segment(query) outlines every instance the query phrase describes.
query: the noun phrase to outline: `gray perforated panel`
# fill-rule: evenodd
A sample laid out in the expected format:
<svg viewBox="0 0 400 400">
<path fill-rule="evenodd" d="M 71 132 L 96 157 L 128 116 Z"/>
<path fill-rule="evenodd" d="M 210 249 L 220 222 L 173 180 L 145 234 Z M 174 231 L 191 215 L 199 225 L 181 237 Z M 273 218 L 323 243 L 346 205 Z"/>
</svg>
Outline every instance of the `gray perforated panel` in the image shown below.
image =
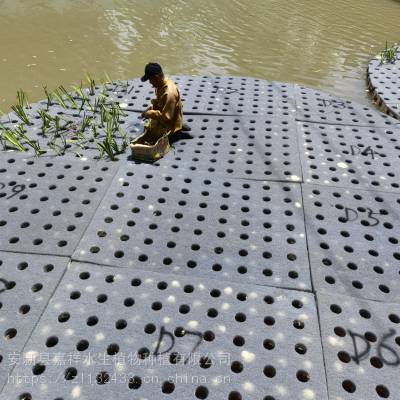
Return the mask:
<svg viewBox="0 0 400 400">
<path fill-rule="evenodd" d="M 358 104 L 349 100 L 344 100 L 326 93 L 296 85 L 295 88 L 295 95 L 297 110 L 297 120 L 302 121 L 332 124 L 338 124 L 359 126 L 382 127 L 390 127 L 395 126 L 400 127 L 399 121 L 382 113 L 376 111 L 369 107 Z"/>
<path fill-rule="evenodd" d="M 184 112 L 189 113 L 198 113 L 232 115 L 282 115 L 287 116 L 295 112 L 293 85 L 279 82 L 273 82 L 245 77 L 203 77 L 171 76 L 177 85 L 181 93 Z M 120 88 L 115 89 L 110 88 L 109 93 L 110 99 L 119 101 L 131 108 L 140 111 L 146 108 L 154 96 L 154 90 L 148 82 L 142 82 L 137 79 L 128 82 L 129 88 L 127 92 Z"/>
<path fill-rule="evenodd" d="M 299 122 L 298 126 L 302 165 L 305 182 L 344 187 L 391 191 L 400 191 L 400 129 L 356 127 Z"/>
<path fill-rule="evenodd" d="M 326 369 L 328 378 L 329 398 L 335 400 L 351 400 L 366 399 L 370 400 L 391 399 L 397 399 L 400 388 L 398 374 L 400 359 L 400 338 L 399 334 L 400 304 L 382 303 L 335 295 L 330 296 L 318 295 L 318 304 Z"/>
<path fill-rule="evenodd" d="M 26 381 L 17 386 L 12 383 L 5 387 L 1 399 L 85 399 L 114 398 L 169 399 L 177 396 L 186 399 L 224 399 L 237 400 L 289 398 L 299 400 L 323 400 L 327 399 L 316 311 L 313 296 L 307 293 L 224 283 L 209 280 L 128 270 L 119 268 L 99 268 L 91 265 L 75 264 L 67 273 L 25 349 L 26 357 L 14 371 L 13 377 L 26 376 Z"/>
<path fill-rule="evenodd" d="M 77 249 L 74 255 L 74 259 L 102 264 L 145 268 L 261 284 L 306 289 L 310 287 L 304 230 L 300 188 L 298 184 L 235 180 L 197 176 L 188 171 L 168 169 L 141 165 L 121 167 Z"/>
<path fill-rule="evenodd" d="M 91 161 L 86 158 L 79 158 L 69 155 L 62 157 L 42 157 L 37 159 L 33 157 L 26 157 L 20 153 L 4 153 L 0 159 L 0 202 L 3 210 L 0 219 L 1 250 L 61 255 L 71 255 L 103 196 L 119 165 L 102 161 Z"/>
<path fill-rule="evenodd" d="M 302 178 L 295 124 L 291 118 L 275 118 L 271 119 L 246 117 L 208 116 L 188 116 L 185 121 L 191 128 L 191 130 L 173 138 L 174 152 L 160 161 L 160 164 L 170 166 L 175 169 L 182 169 L 203 172 L 212 175 L 257 179 L 263 179 L 299 182 Z"/>
<path fill-rule="evenodd" d="M 304 185 L 303 190 L 310 261 L 314 287 L 318 291 L 328 291 L 334 293 L 350 294 L 354 296 L 383 301 L 400 301 L 400 251 L 399 247 L 400 231 L 400 195 L 378 192 L 347 190 L 311 185 Z"/>
<path fill-rule="evenodd" d="M 21 353 L 26 342 L 30 336 L 49 300 L 59 282 L 68 262 L 67 258 L 0 252 L 0 391 L 8 379 L 10 373 L 21 358 Z"/>
</svg>

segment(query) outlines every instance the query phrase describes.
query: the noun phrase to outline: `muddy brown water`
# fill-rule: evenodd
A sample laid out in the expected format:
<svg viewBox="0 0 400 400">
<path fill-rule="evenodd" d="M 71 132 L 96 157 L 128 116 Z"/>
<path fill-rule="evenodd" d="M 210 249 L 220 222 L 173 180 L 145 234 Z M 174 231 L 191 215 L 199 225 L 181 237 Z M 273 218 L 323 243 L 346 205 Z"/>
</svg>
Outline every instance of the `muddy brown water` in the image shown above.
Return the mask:
<svg viewBox="0 0 400 400">
<path fill-rule="evenodd" d="M 100 79 L 105 71 L 114 79 L 128 79 L 142 75 L 143 65 L 152 59 L 160 62 L 168 74 L 195 75 L 230 75 L 251 76 L 264 79 L 299 83 L 367 104 L 368 100 L 365 83 L 365 69 L 370 58 L 380 52 L 386 40 L 390 43 L 400 42 L 400 0 L 288 0 L 284 1 L 270 0 L 174 0 L 168 1 L 108 0 L 28 0 L 0 0 L 0 109 L 7 111 L 16 98 L 16 91 L 21 88 L 28 92 L 31 102 L 44 98 L 42 85 L 54 88 L 61 84 L 67 86 L 79 83 L 87 71 L 96 79 Z"/>
</svg>

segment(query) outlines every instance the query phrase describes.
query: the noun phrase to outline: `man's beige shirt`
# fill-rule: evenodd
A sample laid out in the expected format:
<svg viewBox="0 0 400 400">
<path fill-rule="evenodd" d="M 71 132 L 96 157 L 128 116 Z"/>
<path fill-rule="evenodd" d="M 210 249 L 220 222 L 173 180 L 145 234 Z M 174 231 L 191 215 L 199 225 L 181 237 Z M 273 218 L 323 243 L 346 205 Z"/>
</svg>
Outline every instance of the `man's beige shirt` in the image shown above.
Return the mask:
<svg viewBox="0 0 400 400">
<path fill-rule="evenodd" d="M 183 120 L 182 105 L 179 91 L 173 81 L 166 77 L 163 86 L 155 91 L 156 98 L 151 101 L 152 105 L 152 110 L 155 111 L 152 116 L 151 127 L 151 131 L 156 131 L 162 134 L 172 134 L 177 131 L 182 129 Z"/>
</svg>

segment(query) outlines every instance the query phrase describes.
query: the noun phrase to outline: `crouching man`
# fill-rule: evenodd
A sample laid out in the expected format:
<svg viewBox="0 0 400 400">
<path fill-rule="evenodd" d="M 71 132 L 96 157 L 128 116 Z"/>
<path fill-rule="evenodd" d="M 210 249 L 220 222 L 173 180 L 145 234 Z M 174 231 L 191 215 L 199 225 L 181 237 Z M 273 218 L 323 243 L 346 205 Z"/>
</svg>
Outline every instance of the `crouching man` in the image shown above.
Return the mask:
<svg viewBox="0 0 400 400">
<path fill-rule="evenodd" d="M 145 68 L 145 73 L 141 80 L 142 82 L 149 81 L 155 90 L 155 98 L 151 100 L 150 106 L 142 113 L 142 117 L 148 119 L 146 124 L 144 133 L 129 144 L 135 157 L 135 149 L 137 156 L 143 149 L 137 146 L 153 146 L 160 142 L 161 149 L 156 149 L 158 159 L 164 154 L 159 154 L 160 150 L 166 146 L 164 153 L 166 153 L 169 149 L 168 139 L 174 134 L 182 130 L 183 122 L 182 102 L 179 91 L 174 82 L 165 76 L 160 65 L 156 63 L 148 63 Z M 165 139 L 160 141 L 161 137 Z M 151 148 L 147 151 L 151 152 Z"/>
</svg>

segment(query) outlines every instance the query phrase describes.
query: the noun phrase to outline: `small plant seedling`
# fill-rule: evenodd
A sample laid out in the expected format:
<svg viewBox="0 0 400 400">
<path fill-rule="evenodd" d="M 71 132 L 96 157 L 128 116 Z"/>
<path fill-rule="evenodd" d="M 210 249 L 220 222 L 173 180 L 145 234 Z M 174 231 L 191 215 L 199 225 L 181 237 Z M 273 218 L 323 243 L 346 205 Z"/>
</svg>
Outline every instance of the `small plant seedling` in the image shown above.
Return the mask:
<svg viewBox="0 0 400 400">
<path fill-rule="evenodd" d="M 19 104 L 11 106 L 11 108 L 15 113 L 19 119 L 27 125 L 33 125 L 30 121 L 24 109 L 24 107 Z"/>
<path fill-rule="evenodd" d="M 47 100 L 47 111 L 48 111 L 50 106 L 52 105 L 54 95 L 50 92 L 48 92 L 47 86 L 43 86 L 43 89 L 45 93 Z"/>
<path fill-rule="evenodd" d="M 59 105 L 63 108 L 67 108 L 67 106 L 63 98 L 59 88 L 58 88 L 53 91 L 53 96 Z"/>
<path fill-rule="evenodd" d="M 50 128 L 52 120 L 53 119 L 51 115 L 46 112 L 46 110 L 41 109 L 37 112 L 40 117 L 42 121 L 42 132 L 44 136 L 45 136 L 48 129 Z"/>
<path fill-rule="evenodd" d="M 386 40 L 386 45 L 384 50 L 381 52 L 380 57 L 380 65 L 384 64 L 385 63 L 395 63 L 397 59 L 397 53 L 399 49 L 399 47 L 395 44 L 389 48 Z"/>
<path fill-rule="evenodd" d="M 17 91 L 17 95 L 18 105 L 23 108 L 24 107 L 30 108 L 28 107 L 30 107 L 26 93 L 23 90 L 19 89 L 21 90 Z"/>
<path fill-rule="evenodd" d="M 26 150 L 21 143 L 17 136 L 16 132 L 15 132 L 11 129 L 2 127 L 1 136 L 1 140 L 12 145 L 14 148 L 22 152 L 25 152 Z"/>
<path fill-rule="evenodd" d="M 96 84 L 94 79 L 88 74 L 87 73 L 86 78 L 87 79 L 89 86 L 89 93 L 90 95 L 94 95 L 95 94 L 95 90 Z"/>
<path fill-rule="evenodd" d="M 60 85 L 62 86 L 59 86 L 59 90 L 62 95 L 66 97 L 66 98 L 69 102 L 70 103 L 72 108 L 77 109 L 78 107 L 77 102 L 76 104 L 75 100 L 71 94 L 66 90 L 64 86 Z"/>
<path fill-rule="evenodd" d="M 35 152 L 35 156 L 38 157 L 42 154 L 46 152 L 42 150 L 41 149 L 39 144 L 37 141 L 31 140 L 26 136 L 26 132 L 23 127 L 24 126 L 18 125 L 15 129 L 16 135 L 20 141 L 22 141 L 32 148 Z"/>
</svg>

